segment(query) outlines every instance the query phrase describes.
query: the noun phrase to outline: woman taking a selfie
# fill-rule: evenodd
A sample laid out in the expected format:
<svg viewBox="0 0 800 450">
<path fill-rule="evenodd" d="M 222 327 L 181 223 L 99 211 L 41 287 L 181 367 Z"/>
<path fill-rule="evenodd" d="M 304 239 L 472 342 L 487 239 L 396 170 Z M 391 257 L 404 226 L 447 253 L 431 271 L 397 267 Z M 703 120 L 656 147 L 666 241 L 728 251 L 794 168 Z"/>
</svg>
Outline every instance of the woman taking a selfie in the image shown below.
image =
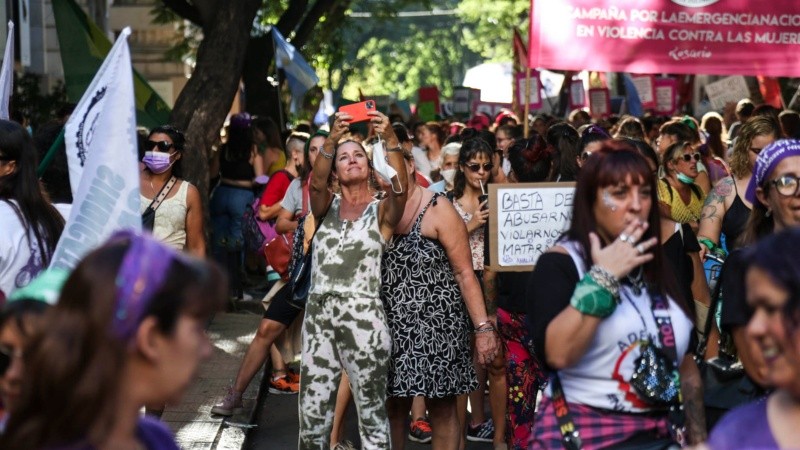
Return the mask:
<svg viewBox="0 0 800 450">
<path fill-rule="evenodd" d="M 583 448 L 667 448 L 678 440 L 678 430 L 685 424 L 690 444 L 702 442 L 705 436 L 699 373 L 691 355 L 687 354 L 692 328 L 687 306 L 665 266 L 659 239 L 659 216 L 654 175 L 646 160 L 634 148 L 622 143 L 608 142 L 583 165 L 577 182 L 572 222 L 563 239 L 539 258 L 529 283 L 528 315 L 536 354 L 552 372 L 551 381 L 537 413 L 532 449 L 574 448 L 576 434 L 583 441 Z M 677 418 L 681 392 L 686 421 Z M 562 431 L 570 428 L 576 431 L 562 435 Z M 568 420 L 572 427 L 562 426 Z"/>
<path fill-rule="evenodd" d="M 376 133 L 383 138 L 388 162 L 397 174 L 384 200 L 376 200 L 370 184 L 374 174 L 365 149 L 360 143 L 341 139 L 348 130 L 350 115 L 338 112 L 329 136 L 315 161 L 310 185 L 311 209 L 319 227 L 313 239 L 311 284 L 304 322 L 300 396 L 299 400 L 300 424 L 299 446 L 301 450 L 327 448 L 332 427 L 336 392 L 343 369 L 348 374 L 354 399 L 358 409 L 362 448 L 372 450 L 383 450 L 390 447 L 389 424 L 386 408 L 386 383 L 391 344 L 386 317 L 380 297 L 381 279 L 380 269 L 382 253 L 403 213 L 407 196 L 407 177 L 400 145 L 386 116 L 376 111 L 367 112 Z M 334 195 L 330 188 L 332 179 L 337 181 L 341 192 Z"/>
</svg>

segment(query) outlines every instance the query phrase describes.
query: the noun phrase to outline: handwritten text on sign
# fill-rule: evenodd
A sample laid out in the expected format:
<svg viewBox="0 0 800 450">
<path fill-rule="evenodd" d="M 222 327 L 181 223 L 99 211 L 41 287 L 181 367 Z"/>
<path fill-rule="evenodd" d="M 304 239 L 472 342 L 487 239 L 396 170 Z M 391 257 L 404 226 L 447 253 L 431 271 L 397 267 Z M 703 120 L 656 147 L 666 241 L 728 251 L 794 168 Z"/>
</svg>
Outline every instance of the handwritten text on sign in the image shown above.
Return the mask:
<svg viewBox="0 0 800 450">
<path fill-rule="evenodd" d="M 574 183 L 528 183 L 512 185 L 490 185 L 490 198 L 496 203 L 489 208 L 494 212 L 491 223 L 492 240 L 490 262 L 495 267 L 522 269 L 533 266 L 541 254 L 554 245 L 557 239 L 570 226 L 574 196 Z"/>
</svg>

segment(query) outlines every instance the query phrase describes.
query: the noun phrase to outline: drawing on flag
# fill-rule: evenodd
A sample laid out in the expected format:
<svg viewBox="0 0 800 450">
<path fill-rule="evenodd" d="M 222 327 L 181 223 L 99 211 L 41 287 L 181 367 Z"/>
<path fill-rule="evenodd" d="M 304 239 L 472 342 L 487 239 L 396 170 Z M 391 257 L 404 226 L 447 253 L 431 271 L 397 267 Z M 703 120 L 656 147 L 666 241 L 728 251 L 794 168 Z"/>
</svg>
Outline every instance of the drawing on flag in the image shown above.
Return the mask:
<svg viewBox="0 0 800 450">
<path fill-rule="evenodd" d="M 125 27 L 65 126 L 65 136 L 67 155 L 74 200 L 70 215 L 52 258 L 51 267 L 72 270 L 83 255 L 98 246 L 116 230 L 125 229 L 141 230 L 141 223 L 136 138 L 136 115 L 130 53 L 127 40 L 131 29 Z"/>
</svg>

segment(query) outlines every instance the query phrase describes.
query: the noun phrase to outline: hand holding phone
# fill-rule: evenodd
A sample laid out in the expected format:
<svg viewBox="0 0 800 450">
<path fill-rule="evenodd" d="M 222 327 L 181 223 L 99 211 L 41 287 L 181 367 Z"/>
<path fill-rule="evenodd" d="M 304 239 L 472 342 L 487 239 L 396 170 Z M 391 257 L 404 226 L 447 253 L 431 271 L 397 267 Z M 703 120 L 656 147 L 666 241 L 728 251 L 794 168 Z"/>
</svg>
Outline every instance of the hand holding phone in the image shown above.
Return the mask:
<svg viewBox="0 0 800 450">
<path fill-rule="evenodd" d="M 342 113 L 346 113 L 352 117 L 349 121 L 349 123 L 355 123 L 369 120 L 370 117 L 367 112 L 376 110 L 376 106 L 374 100 L 367 100 L 363 102 L 341 106 L 338 111 Z"/>
</svg>

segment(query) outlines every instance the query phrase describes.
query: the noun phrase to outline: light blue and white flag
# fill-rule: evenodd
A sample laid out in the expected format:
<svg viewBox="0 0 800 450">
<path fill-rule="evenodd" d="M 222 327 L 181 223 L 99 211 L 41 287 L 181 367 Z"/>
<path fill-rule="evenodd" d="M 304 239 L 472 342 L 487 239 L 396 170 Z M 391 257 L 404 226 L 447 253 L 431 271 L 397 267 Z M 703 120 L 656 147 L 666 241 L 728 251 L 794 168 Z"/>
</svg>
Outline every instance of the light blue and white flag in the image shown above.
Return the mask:
<svg viewBox="0 0 800 450">
<path fill-rule="evenodd" d="M 287 42 L 276 27 L 272 27 L 272 33 L 275 49 L 275 59 L 277 67 L 284 70 L 293 97 L 292 106 L 293 111 L 302 99 L 304 94 L 318 83 L 319 79 L 314 70 L 304 59 L 300 53 L 295 47 Z"/>
<path fill-rule="evenodd" d="M 624 72 L 623 77 L 626 94 L 625 100 L 627 107 L 627 114 L 637 117 L 642 117 L 644 113 L 642 102 L 632 78 L 630 74 Z"/>
<path fill-rule="evenodd" d="M 72 269 L 85 254 L 101 244 L 115 231 L 123 229 L 141 230 L 139 175 L 137 157 L 136 119 L 131 60 L 127 39 L 131 32 L 127 26 L 120 35 L 65 126 L 65 138 L 69 168 L 74 200 L 71 211 L 51 262 L 51 267 Z"/>
<path fill-rule="evenodd" d="M 9 102 L 13 92 L 14 51 L 14 22 L 8 21 L 8 33 L 2 65 L 0 72 L 0 119 L 4 120 L 8 120 L 10 116 L 9 106 Z"/>
</svg>

